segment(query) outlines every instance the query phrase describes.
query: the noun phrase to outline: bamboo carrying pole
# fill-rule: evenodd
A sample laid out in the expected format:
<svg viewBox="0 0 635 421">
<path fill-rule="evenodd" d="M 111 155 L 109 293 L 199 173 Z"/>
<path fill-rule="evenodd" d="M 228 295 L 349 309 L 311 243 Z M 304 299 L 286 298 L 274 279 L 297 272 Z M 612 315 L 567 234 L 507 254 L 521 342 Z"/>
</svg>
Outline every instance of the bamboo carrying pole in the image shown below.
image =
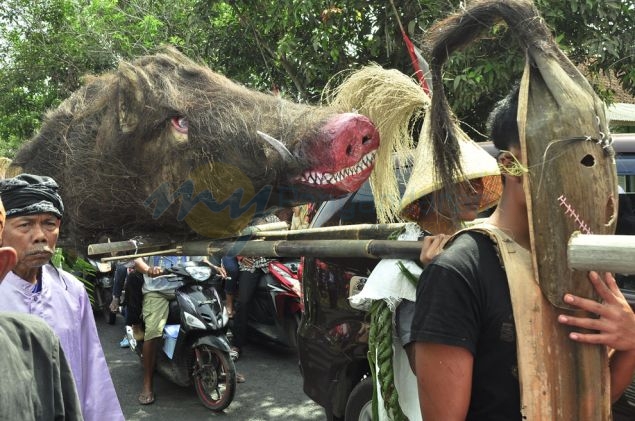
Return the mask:
<svg viewBox="0 0 635 421">
<path fill-rule="evenodd" d="M 397 231 L 403 229 L 408 223 L 389 223 L 385 224 L 362 224 L 326 227 L 292 230 L 276 231 L 263 231 L 255 232 L 252 237 L 271 239 L 294 239 L 319 240 L 336 239 L 354 239 L 358 240 L 365 239 L 387 239 Z"/>
<path fill-rule="evenodd" d="M 224 255 L 233 250 L 237 249 L 239 254 L 243 256 L 284 257 L 294 257 L 309 256 L 339 258 L 372 258 L 376 259 L 391 258 L 400 258 L 418 260 L 422 245 L 420 241 L 367 240 L 280 240 L 278 241 L 247 241 L 237 246 L 236 242 L 194 242 L 184 243 L 182 249 L 184 255 Z"/>
<path fill-rule="evenodd" d="M 289 226 L 286 222 L 280 221 L 282 222 L 275 222 L 257 225 L 249 226 L 240 231 L 239 236 L 252 236 L 257 235 L 261 233 L 279 230 L 288 230 Z"/>
<path fill-rule="evenodd" d="M 406 226 L 406 223 L 383 224 L 360 224 L 340 226 L 315 228 L 289 231 L 287 223 L 277 223 L 265 224 L 247 227 L 234 237 L 215 240 L 205 240 L 204 242 L 214 241 L 219 244 L 224 243 L 236 244 L 239 240 L 241 245 L 254 238 L 281 239 L 324 240 L 369 240 L 386 239 Z M 166 241 L 154 241 L 149 237 L 139 237 L 143 240 L 133 240 L 93 244 L 88 246 L 87 255 L 96 255 L 127 251 L 137 251 L 143 249 L 174 247 L 176 242 Z M 117 256 L 121 259 L 129 256 Z M 224 245 L 219 247 L 228 248 Z"/>
<path fill-rule="evenodd" d="M 248 240 L 241 243 L 236 241 L 195 241 L 185 242 L 172 249 L 154 252 L 102 258 L 101 261 L 127 260 L 152 255 L 174 255 L 205 256 L 212 255 L 223 256 L 233 252 L 242 256 L 259 257 L 293 257 L 310 256 L 336 258 L 371 258 L 375 259 L 392 258 L 400 258 L 412 260 L 418 260 L 422 245 L 420 241 L 370 240 L 300 240 L 294 241 L 280 240 L 276 241 Z"/>
<path fill-rule="evenodd" d="M 95 255 L 115 253 L 119 253 L 125 251 L 154 249 L 167 247 L 172 245 L 173 241 L 164 237 L 148 235 L 150 236 L 141 236 L 137 238 L 124 241 L 102 243 L 92 244 L 87 247 L 87 255 Z M 242 230 L 237 237 L 248 236 L 253 237 L 261 235 L 265 232 L 269 231 L 284 232 L 279 230 L 288 230 L 288 224 L 285 222 L 276 222 L 271 223 L 249 226 Z M 158 254 L 156 253 L 145 254 L 147 255 Z M 119 256 L 121 258 L 127 256 Z"/>
<path fill-rule="evenodd" d="M 593 270 L 604 272 L 611 272 L 625 274 L 635 274 L 635 236 L 621 235 L 589 235 L 576 232 L 570 237 L 568 245 L 568 260 L 569 268 L 582 271 Z"/>
<path fill-rule="evenodd" d="M 293 232 L 273 231 L 268 233 L 257 231 L 253 236 L 262 237 L 302 238 L 297 240 L 211 240 L 189 241 L 176 245 L 165 241 L 154 243 L 147 241 L 142 246 L 133 241 L 126 241 L 89 245 L 88 255 L 108 254 L 112 252 L 135 251 L 144 248 L 157 248 L 171 246 L 169 250 L 115 257 L 102 258 L 103 261 L 130 259 L 155 254 L 212 255 L 222 255 L 232 252 L 246 256 L 279 257 L 296 257 L 305 256 L 351 258 L 398 258 L 418 260 L 422 242 L 375 239 L 360 239 L 374 234 L 381 237 L 400 228 L 400 224 L 364 224 L 352 229 L 348 227 L 336 227 L 299 230 L 294 234 Z M 590 235 L 574 233 L 569 240 L 568 249 L 568 264 L 570 269 L 582 271 L 593 270 L 635 275 L 635 236 L 605 235 Z"/>
<path fill-rule="evenodd" d="M 90 244 L 87 249 L 87 255 L 95 255 L 117 253 L 134 250 L 134 251 L 155 248 L 162 248 L 170 246 L 172 242 L 168 239 L 162 238 L 161 239 L 149 237 L 141 237 L 138 239 L 133 239 L 124 241 Z"/>
</svg>

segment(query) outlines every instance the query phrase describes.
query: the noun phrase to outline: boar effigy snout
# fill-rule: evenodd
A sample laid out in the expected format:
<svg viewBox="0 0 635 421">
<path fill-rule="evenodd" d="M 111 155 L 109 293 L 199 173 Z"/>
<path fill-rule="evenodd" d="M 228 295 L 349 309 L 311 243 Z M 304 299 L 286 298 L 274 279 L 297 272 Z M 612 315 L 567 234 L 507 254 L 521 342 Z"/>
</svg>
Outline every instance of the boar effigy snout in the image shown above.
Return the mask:
<svg viewBox="0 0 635 421">
<path fill-rule="evenodd" d="M 308 158 L 310 170 L 305 171 L 294 180 L 299 183 L 319 189 L 325 193 L 334 196 L 345 194 L 357 190 L 369 176 L 374 166 L 376 154 L 380 142 L 379 133 L 373 123 L 363 115 L 351 113 L 337 114 L 330 118 L 323 127 L 315 145 L 302 144 L 302 148 L 311 147 L 315 153 L 304 154 Z"/>
</svg>

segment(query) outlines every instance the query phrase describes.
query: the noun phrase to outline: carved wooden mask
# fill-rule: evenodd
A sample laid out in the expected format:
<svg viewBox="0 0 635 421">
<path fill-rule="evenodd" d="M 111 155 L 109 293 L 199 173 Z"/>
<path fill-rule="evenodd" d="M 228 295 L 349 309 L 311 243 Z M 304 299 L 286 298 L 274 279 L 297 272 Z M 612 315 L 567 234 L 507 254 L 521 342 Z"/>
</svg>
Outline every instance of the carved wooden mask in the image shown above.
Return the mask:
<svg viewBox="0 0 635 421">
<path fill-rule="evenodd" d="M 599 99 L 587 81 L 563 55 L 558 57 L 530 47 L 519 94 L 518 121 L 523 163 L 528 170 L 523 180 L 528 211 L 534 273 L 544 294 L 553 305 L 563 308 L 570 308 L 562 300 L 566 292 L 586 297 L 597 298 L 585 272 L 573 271 L 568 268 L 567 245 L 571 234 L 576 231 L 586 234 L 614 234 L 617 216 L 617 177 L 613 150 L 603 102 Z"/>
</svg>

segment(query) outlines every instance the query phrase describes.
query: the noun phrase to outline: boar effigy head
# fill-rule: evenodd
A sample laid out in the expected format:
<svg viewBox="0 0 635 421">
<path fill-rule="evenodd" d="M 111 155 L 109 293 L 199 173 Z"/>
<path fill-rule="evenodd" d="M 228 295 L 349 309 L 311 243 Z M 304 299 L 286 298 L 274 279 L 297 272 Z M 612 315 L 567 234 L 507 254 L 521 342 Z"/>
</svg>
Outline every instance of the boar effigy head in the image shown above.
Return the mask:
<svg viewBox="0 0 635 421">
<path fill-rule="evenodd" d="M 144 232 L 186 233 L 217 237 L 234 234 L 265 210 L 340 196 L 355 190 L 370 176 L 379 142 L 378 132 L 367 117 L 344 110 L 293 103 L 276 96 L 250 90 L 191 60 L 171 47 L 157 54 L 141 57 L 130 63 L 122 62 L 115 71 L 87 80 L 86 84 L 47 116 L 39 133 L 19 151 L 13 163 L 13 173 L 20 171 L 50 176 L 59 182 L 68 211 L 67 226 L 71 236 L 87 238 L 109 231 L 127 237 Z"/>
</svg>

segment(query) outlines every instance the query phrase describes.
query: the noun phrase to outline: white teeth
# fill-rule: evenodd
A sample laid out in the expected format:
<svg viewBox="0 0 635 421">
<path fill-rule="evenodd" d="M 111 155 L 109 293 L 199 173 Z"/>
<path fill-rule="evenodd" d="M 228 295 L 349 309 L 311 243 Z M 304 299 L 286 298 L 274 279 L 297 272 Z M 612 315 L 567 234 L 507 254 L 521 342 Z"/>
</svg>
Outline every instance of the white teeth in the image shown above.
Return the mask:
<svg viewBox="0 0 635 421">
<path fill-rule="evenodd" d="M 324 185 L 325 184 L 335 184 L 339 183 L 346 178 L 358 174 L 368 168 L 373 163 L 376 156 L 376 150 L 368 153 L 356 164 L 341 170 L 336 173 L 321 173 L 313 171 L 305 173 L 301 176 L 300 181 L 312 184 Z"/>
</svg>

